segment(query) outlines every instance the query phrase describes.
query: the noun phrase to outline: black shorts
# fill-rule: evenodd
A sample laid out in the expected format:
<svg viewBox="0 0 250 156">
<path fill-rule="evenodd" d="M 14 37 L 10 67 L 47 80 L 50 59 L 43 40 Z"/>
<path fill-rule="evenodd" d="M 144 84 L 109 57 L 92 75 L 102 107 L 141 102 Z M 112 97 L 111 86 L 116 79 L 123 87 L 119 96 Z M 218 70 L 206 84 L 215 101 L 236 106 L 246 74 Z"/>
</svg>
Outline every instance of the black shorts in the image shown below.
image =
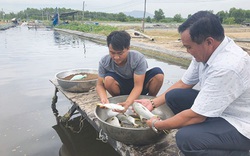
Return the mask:
<svg viewBox="0 0 250 156">
<path fill-rule="evenodd" d="M 125 79 L 120 76 L 117 74 L 113 72 L 108 72 L 110 73 L 106 73 L 105 76 L 106 78 L 106 76 L 110 76 L 114 78 L 119 84 L 120 88 L 120 95 L 129 95 L 132 90 L 134 87 L 134 80 L 133 78 L 129 79 Z M 143 89 L 141 95 L 145 95 L 149 92 L 148 89 L 145 88 L 146 84 L 150 81 L 148 80 L 152 79 L 155 75 L 160 74 L 164 74 L 162 70 L 158 67 L 155 67 L 151 69 L 146 72 L 145 78 L 143 86 Z"/>
</svg>

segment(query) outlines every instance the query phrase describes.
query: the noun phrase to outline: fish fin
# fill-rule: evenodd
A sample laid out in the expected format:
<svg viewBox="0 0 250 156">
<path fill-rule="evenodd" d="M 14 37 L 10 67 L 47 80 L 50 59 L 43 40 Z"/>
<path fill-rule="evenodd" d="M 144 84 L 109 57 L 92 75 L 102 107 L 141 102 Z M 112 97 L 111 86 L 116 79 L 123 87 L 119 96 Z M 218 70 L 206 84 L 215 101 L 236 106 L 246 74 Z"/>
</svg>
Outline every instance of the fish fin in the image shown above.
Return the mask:
<svg viewBox="0 0 250 156">
<path fill-rule="evenodd" d="M 138 118 L 135 118 L 135 121 L 140 121 L 142 119 Z"/>
<path fill-rule="evenodd" d="M 140 127 L 140 125 L 135 123 L 134 124 L 135 129 L 136 128 Z"/>
<path fill-rule="evenodd" d="M 141 116 L 140 115 L 140 119 L 142 122 L 146 122 L 147 119 Z"/>
</svg>

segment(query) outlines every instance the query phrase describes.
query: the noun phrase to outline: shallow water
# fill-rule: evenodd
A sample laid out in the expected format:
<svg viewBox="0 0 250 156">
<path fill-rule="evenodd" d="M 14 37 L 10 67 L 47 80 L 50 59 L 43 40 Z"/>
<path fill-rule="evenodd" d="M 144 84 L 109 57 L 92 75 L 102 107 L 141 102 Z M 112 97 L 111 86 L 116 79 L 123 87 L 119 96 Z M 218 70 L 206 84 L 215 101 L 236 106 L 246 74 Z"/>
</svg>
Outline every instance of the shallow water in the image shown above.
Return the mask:
<svg viewBox="0 0 250 156">
<path fill-rule="evenodd" d="M 97 68 L 99 59 L 104 55 L 109 53 L 106 46 L 97 44 L 71 35 L 67 35 L 44 29 L 30 30 L 26 27 L 16 27 L 4 31 L 0 31 L 0 70 L 1 72 L 0 81 L 0 151 L 1 155 L 8 156 L 32 155 L 39 156 L 49 155 L 50 156 L 57 156 L 62 146 L 62 141 L 52 126 L 56 125 L 56 120 L 51 109 L 51 103 L 54 92 L 54 87 L 48 80 L 53 79 L 56 73 L 63 70 L 79 68 Z M 169 86 L 178 80 L 186 69 L 180 67 L 148 58 L 149 67 L 159 66 L 163 69 L 165 76 L 164 85 L 159 93 L 161 93 Z M 57 106 L 59 113 L 63 114 L 69 109 L 71 105 L 67 99 L 59 92 Z M 106 145 L 94 142 L 92 137 L 91 140 L 86 139 L 85 145 L 98 146 L 98 149 L 103 147 L 107 150 Z M 93 153 L 95 148 L 87 147 L 93 149 L 91 155 L 95 155 Z"/>
</svg>

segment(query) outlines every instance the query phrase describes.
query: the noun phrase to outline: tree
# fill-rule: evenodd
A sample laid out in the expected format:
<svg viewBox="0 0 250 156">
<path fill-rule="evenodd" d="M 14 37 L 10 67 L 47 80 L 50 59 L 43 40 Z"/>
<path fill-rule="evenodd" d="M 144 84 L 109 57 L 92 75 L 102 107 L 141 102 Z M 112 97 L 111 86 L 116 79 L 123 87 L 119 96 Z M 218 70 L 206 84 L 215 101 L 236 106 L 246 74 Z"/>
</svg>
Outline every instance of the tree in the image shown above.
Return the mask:
<svg viewBox="0 0 250 156">
<path fill-rule="evenodd" d="M 228 17 L 228 13 L 223 11 L 219 11 L 216 15 L 223 19 L 227 17 Z"/>
<path fill-rule="evenodd" d="M 165 18 L 164 13 L 162 9 L 157 10 L 159 11 L 155 10 L 154 15 L 154 17 L 157 22 Z"/>
<path fill-rule="evenodd" d="M 151 23 L 152 23 L 152 20 L 150 16 L 149 15 L 146 19 L 146 22 Z"/>
<path fill-rule="evenodd" d="M 231 8 L 229 11 L 229 17 L 234 17 L 235 19 L 235 23 L 241 24 L 245 19 L 245 11 L 241 9 Z"/>
<path fill-rule="evenodd" d="M 117 17 L 118 19 L 117 20 L 122 22 L 126 22 L 127 21 L 127 17 L 124 13 L 120 12 Z"/>
<path fill-rule="evenodd" d="M 173 20 L 180 23 L 182 21 L 182 17 L 181 14 L 177 14 L 175 15 Z"/>
<path fill-rule="evenodd" d="M 228 13 L 223 11 L 219 11 L 216 15 L 219 17 L 222 22 L 223 24 L 225 19 L 226 20 L 228 17 Z"/>
<path fill-rule="evenodd" d="M 223 20 L 223 24 L 235 24 L 235 18 L 233 17 L 228 17 L 230 18 L 226 18 Z"/>
</svg>

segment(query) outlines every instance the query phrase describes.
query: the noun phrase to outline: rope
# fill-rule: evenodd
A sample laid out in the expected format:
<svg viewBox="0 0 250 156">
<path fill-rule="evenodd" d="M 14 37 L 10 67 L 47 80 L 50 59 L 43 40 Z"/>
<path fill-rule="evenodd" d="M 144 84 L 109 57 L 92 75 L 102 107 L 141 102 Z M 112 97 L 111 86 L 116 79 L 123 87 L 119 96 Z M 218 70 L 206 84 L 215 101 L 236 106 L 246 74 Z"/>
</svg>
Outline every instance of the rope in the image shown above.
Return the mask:
<svg viewBox="0 0 250 156">
<path fill-rule="evenodd" d="M 54 95 L 52 99 L 52 103 L 51 106 L 53 113 L 56 117 L 58 117 L 58 113 L 59 115 L 57 108 L 56 110 L 56 105 L 58 98 L 57 94 L 58 90 L 55 86 L 55 88 Z"/>
<path fill-rule="evenodd" d="M 102 128 L 99 133 L 99 137 L 95 139 L 99 140 L 103 141 L 101 142 L 107 143 L 108 139 L 108 135 L 105 133 L 102 134 Z"/>
<path fill-rule="evenodd" d="M 69 121 L 67 121 L 65 127 L 70 129 L 73 133 L 80 133 L 83 128 L 84 124 L 85 117 L 84 119 L 82 115 L 81 118 L 78 120 L 80 121 L 79 124 L 79 130 L 75 130 L 75 128 L 74 127 L 69 125 Z"/>
</svg>

